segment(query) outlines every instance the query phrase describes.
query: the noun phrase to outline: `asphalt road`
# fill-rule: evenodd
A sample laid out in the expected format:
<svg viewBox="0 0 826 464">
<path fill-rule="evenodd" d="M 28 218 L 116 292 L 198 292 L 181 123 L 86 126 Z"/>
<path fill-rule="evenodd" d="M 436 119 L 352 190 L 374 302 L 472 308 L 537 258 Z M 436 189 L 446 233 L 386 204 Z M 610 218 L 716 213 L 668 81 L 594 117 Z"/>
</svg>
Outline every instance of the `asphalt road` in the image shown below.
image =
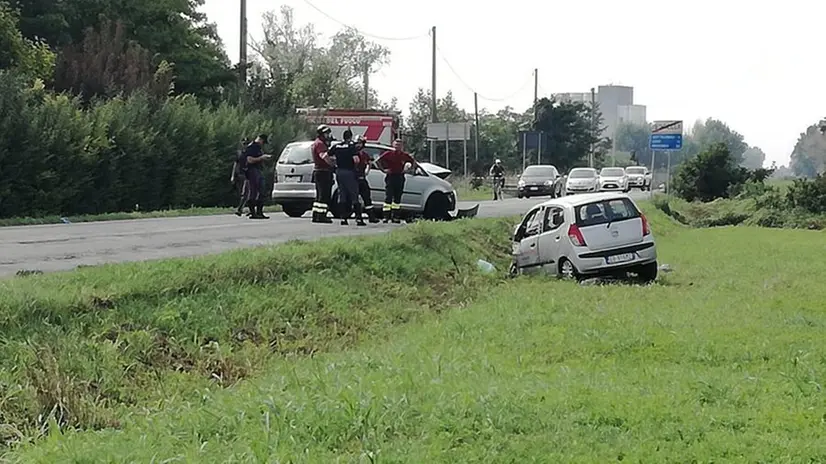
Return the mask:
<svg viewBox="0 0 826 464">
<path fill-rule="evenodd" d="M 79 265 L 93 265 L 118 262 L 137 261 L 218 253 L 238 248 L 279 243 L 295 239 L 314 239 L 322 237 L 359 235 L 385 232 L 401 226 L 396 225 L 370 224 L 366 227 L 332 225 L 318 225 L 310 222 L 309 214 L 302 218 L 290 218 L 281 213 L 270 213 L 271 220 L 253 221 L 245 218 L 240 219 L 233 214 L 210 216 L 146 219 L 84 223 L 10 227 L 0 228 L 0 277 L 7 277 L 21 270 L 39 270 L 45 272 L 69 270 Z M 496 202 L 490 201 L 479 202 L 479 217 L 500 217 L 524 213 L 530 206 L 546 201 L 547 198 L 521 200 L 512 198 Z M 459 208 L 469 208 L 478 202 L 460 202 Z M 644 198 L 647 194 L 636 192 L 631 194 L 635 198 Z"/>
</svg>

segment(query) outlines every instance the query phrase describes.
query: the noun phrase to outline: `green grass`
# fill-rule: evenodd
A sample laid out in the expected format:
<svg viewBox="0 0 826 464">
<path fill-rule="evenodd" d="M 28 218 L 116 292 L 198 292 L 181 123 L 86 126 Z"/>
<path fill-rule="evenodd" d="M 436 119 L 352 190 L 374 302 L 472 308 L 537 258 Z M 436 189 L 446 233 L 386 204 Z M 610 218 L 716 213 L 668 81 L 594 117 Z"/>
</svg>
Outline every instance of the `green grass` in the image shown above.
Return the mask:
<svg viewBox="0 0 826 464">
<path fill-rule="evenodd" d="M 120 430 L 53 433 L 8 457 L 20 462 L 608 462 L 823 462 L 826 458 L 822 385 L 826 376 L 826 350 L 821 337 L 826 324 L 826 262 L 810 256 L 826 244 L 820 232 L 742 227 L 693 229 L 681 226 L 645 205 L 659 244 L 660 261 L 675 269 L 654 286 L 584 286 L 543 278 L 521 278 L 503 282 L 494 277 L 464 286 L 463 297 L 443 304 L 461 310 L 421 311 L 404 326 L 387 324 L 386 314 L 422 305 L 408 293 L 401 298 L 385 301 L 365 339 L 314 355 L 263 359 L 261 371 L 253 378 L 224 390 L 201 385 L 194 393 L 171 395 L 147 413 L 133 407 L 119 417 Z M 459 252 L 459 279 L 483 279 L 470 268 L 481 242 Z M 488 238 L 503 231 L 505 223 L 469 221 L 462 232 L 472 235 L 477 224 Z M 402 253 L 386 258 L 397 265 L 438 257 L 424 247 L 402 261 Z M 448 246 L 457 236 L 451 233 L 438 240 L 427 238 L 432 249 Z M 188 311 L 179 303 L 167 306 L 167 319 Z M 340 307 L 340 317 L 360 310 L 352 300 Z M 97 278 L 121 287 L 131 286 L 101 272 Z M 441 257 L 431 265 L 439 273 L 452 267 Z M 425 228 L 403 233 L 425 240 Z M 232 309 L 256 315 L 262 306 Z M 170 288 L 193 288 L 174 280 Z M 445 225 L 427 225 L 434 234 Z M 212 313 L 208 306 L 197 305 L 197 310 Z"/>
<path fill-rule="evenodd" d="M 502 261 L 509 247 L 500 240 L 512 226 L 508 220 L 416 224 L 387 235 L 306 242 L 293 241 L 278 247 L 244 250 L 211 257 L 113 265 L 0 281 L 0 445 L 37 436 L 50 419 L 61 425 L 89 429 L 116 427 L 133 411 L 160 408 L 169 401 L 198 397 L 197 390 L 228 386 L 257 373 L 266 360 L 274 356 L 306 355 L 348 347 L 373 331 L 465 303 L 492 280 L 473 271 L 478 257 Z"/>
<path fill-rule="evenodd" d="M 234 213 L 234 207 L 213 207 L 209 208 L 203 207 L 194 207 L 193 208 L 162 210 L 141 212 L 143 211 L 72 216 L 65 217 L 72 223 L 107 221 L 137 219 L 217 215 Z M 63 223 L 62 216 L 42 216 L 39 217 L 0 218 L 0 227 L 52 224 Z M 280 206 L 267 206 L 265 212 L 281 212 Z"/>
</svg>

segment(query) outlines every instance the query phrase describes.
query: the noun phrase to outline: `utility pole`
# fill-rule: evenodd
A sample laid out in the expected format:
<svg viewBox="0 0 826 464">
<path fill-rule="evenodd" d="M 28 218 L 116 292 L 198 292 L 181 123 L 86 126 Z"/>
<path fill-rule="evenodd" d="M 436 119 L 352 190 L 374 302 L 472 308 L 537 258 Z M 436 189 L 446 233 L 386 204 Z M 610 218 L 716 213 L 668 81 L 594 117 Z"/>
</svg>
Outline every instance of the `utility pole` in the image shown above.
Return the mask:
<svg viewBox="0 0 826 464">
<path fill-rule="evenodd" d="M 246 16 L 247 8 L 247 0 L 240 0 L 240 37 L 239 60 L 239 77 L 240 89 L 239 98 L 243 99 L 243 95 L 246 89 L 247 75 L 247 20 Z"/>
<path fill-rule="evenodd" d="M 436 63 L 437 59 L 436 36 L 436 28 L 434 25 L 431 30 L 432 44 L 432 76 L 431 99 L 431 123 L 437 123 L 437 108 L 436 85 Z M 434 141 L 431 141 L 430 152 L 430 163 L 435 163 L 435 152 L 436 146 Z"/>
<path fill-rule="evenodd" d="M 537 113 L 538 91 L 538 68 L 535 68 L 534 73 L 534 127 L 537 121 Z"/>
<path fill-rule="evenodd" d="M 592 139 L 590 151 L 589 163 L 589 167 L 594 168 L 595 149 L 594 140 L 596 137 L 596 130 L 597 132 L 596 123 L 596 101 L 595 88 L 591 88 L 591 129 Z"/>
<path fill-rule="evenodd" d="M 480 126 L 478 104 L 478 94 L 474 91 L 474 99 L 475 121 L 474 139 L 475 155 L 475 160 L 478 161 L 479 157 L 479 136 Z"/>
<path fill-rule="evenodd" d="M 364 61 L 363 66 L 363 93 L 364 91 L 363 100 L 363 108 L 368 110 L 369 106 L 369 74 L 370 66 L 365 56 L 364 44 L 362 47 L 362 52 L 361 56 Z"/>
</svg>

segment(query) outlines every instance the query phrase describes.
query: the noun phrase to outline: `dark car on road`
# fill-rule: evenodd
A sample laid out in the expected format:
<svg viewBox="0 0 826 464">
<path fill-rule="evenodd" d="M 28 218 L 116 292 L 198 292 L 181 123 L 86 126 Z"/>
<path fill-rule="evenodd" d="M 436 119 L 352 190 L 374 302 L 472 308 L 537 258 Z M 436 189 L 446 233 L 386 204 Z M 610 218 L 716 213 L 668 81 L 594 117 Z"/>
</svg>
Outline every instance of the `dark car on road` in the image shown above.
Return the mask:
<svg viewBox="0 0 826 464">
<path fill-rule="evenodd" d="M 562 190 L 562 185 L 560 173 L 554 165 L 533 165 L 527 167 L 523 172 L 520 177 L 517 184 L 517 194 L 518 198 L 527 198 L 539 196 L 549 196 L 553 198 L 561 196 Z"/>
</svg>

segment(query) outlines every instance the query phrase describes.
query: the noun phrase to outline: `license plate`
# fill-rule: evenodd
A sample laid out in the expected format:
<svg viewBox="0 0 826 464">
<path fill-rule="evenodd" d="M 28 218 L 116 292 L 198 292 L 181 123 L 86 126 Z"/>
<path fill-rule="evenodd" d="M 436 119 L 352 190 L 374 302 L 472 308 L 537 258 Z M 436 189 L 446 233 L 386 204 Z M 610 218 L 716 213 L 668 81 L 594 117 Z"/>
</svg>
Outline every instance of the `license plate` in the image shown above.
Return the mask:
<svg viewBox="0 0 826 464">
<path fill-rule="evenodd" d="M 530 190 L 535 191 L 539 190 L 538 189 L 538 187 L 530 187 Z"/>
<path fill-rule="evenodd" d="M 631 261 L 635 258 L 635 253 L 623 253 L 625 254 L 616 255 L 607 257 L 606 260 L 608 264 L 613 264 Z"/>
<path fill-rule="evenodd" d="M 302 178 L 302 176 L 300 175 L 287 175 L 289 176 L 285 176 L 287 182 L 301 182 Z"/>
</svg>

